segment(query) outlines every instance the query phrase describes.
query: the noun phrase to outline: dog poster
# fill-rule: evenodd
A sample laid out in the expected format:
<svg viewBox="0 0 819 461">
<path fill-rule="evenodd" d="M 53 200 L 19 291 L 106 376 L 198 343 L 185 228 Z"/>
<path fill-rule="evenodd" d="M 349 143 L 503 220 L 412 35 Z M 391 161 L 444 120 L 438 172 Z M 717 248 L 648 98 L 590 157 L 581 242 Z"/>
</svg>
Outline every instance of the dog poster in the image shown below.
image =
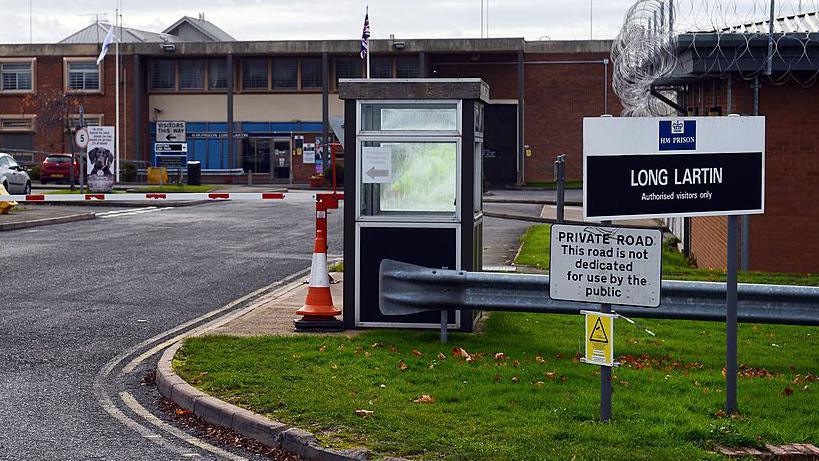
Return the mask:
<svg viewBox="0 0 819 461">
<path fill-rule="evenodd" d="M 89 190 L 93 192 L 108 193 L 112 192 L 114 181 L 114 174 L 115 128 L 111 126 L 87 126 L 89 134 L 89 141 L 87 149 L 87 174 Z"/>
</svg>

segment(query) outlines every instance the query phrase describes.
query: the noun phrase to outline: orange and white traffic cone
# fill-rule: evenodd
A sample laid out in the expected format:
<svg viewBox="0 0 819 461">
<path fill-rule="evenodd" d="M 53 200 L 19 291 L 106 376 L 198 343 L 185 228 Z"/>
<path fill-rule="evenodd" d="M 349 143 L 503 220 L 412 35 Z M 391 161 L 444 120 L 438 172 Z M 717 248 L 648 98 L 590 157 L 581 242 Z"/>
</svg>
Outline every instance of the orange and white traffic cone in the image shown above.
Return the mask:
<svg viewBox="0 0 819 461">
<path fill-rule="evenodd" d="M 304 306 L 295 313 L 304 317 L 294 321 L 296 331 L 340 331 L 344 328 L 342 322 L 334 317 L 342 313 L 334 307 L 330 287 L 330 281 L 327 264 L 327 250 L 325 233 L 319 230 L 316 236 L 307 296 Z"/>
</svg>

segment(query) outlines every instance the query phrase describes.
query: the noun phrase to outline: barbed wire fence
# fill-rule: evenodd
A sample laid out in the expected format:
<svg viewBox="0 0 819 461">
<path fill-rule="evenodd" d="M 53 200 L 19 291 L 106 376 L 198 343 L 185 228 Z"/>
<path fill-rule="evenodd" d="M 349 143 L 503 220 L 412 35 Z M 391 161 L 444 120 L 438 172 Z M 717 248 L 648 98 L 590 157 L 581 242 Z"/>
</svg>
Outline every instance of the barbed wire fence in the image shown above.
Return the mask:
<svg viewBox="0 0 819 461">
<path fill-rule="evenodd" d="M 819 78 L 819 60 L 811 61 L 811 50 L 815 53 L 819 43 L 819 0 L 637 0 L 627 12 L 621 29 L 613 44 L 611 55 L 614 67 L 613 88 L 623 104 L 623 116 L 667 116 L 673 109 L 652 94 L 652 87 L 657 81 L 671 77 L 683 67 L 682 56 L 688 52 L 707 66 L 701 73 L 712 77 L 726 76 L 729 72 L 742 79 L 766 79 L 769 83 L 777 85 L 793 82 L 802 86 L 813 86 Z"/>
</svg>

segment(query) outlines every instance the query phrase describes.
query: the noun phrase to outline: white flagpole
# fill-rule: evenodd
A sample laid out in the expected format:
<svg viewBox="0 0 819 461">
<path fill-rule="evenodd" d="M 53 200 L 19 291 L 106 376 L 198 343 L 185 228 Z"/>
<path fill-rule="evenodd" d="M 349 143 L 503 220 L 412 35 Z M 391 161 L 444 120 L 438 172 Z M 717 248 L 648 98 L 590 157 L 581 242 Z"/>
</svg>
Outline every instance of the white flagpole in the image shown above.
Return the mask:
<svg viewBox="0 0 819 461">
<path fill-rule="evenodd" d="M 116 119 L 115 126 L 115 148 L 116 152 L 115 161 L 115 182 L 120 183 L 120 100 L 120 91 L 119 82 L 120 78 L 119 71 L 119 42 L 120 38 L 116 36 L 115 49 L 115 89 L 116 93 L 115 98 L 115 115 Z M 115 24 L 117 24 L 119 17 L 119 10 L 117 9 L 115 13 Z M 121 35 L 121 30 L 119 32 Z"/>
<path fill-rule="evenodd" d="M 366 78 L 369 79 L 370 77 L 370 54 L 368 49 L 366 56 Z"/>
</svg>

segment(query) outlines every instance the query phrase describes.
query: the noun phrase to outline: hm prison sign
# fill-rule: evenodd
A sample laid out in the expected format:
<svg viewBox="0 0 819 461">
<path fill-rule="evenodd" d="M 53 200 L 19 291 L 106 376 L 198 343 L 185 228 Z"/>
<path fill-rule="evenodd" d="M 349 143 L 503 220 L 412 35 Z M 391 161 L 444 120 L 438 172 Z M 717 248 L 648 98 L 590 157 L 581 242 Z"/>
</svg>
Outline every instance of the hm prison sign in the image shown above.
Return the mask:
<svg viewBox="0 0 819 461">
<path fill-rule="evenodd" d="M 689 216 L 755 214 L 764 212 L 764 169 L 765 117 L 729 117 L 694 117 L 681 119 L 600 117 L 584 119 L 584 217 L 594 219 L 621 219 L 635 217 Z"/>
</svg>

